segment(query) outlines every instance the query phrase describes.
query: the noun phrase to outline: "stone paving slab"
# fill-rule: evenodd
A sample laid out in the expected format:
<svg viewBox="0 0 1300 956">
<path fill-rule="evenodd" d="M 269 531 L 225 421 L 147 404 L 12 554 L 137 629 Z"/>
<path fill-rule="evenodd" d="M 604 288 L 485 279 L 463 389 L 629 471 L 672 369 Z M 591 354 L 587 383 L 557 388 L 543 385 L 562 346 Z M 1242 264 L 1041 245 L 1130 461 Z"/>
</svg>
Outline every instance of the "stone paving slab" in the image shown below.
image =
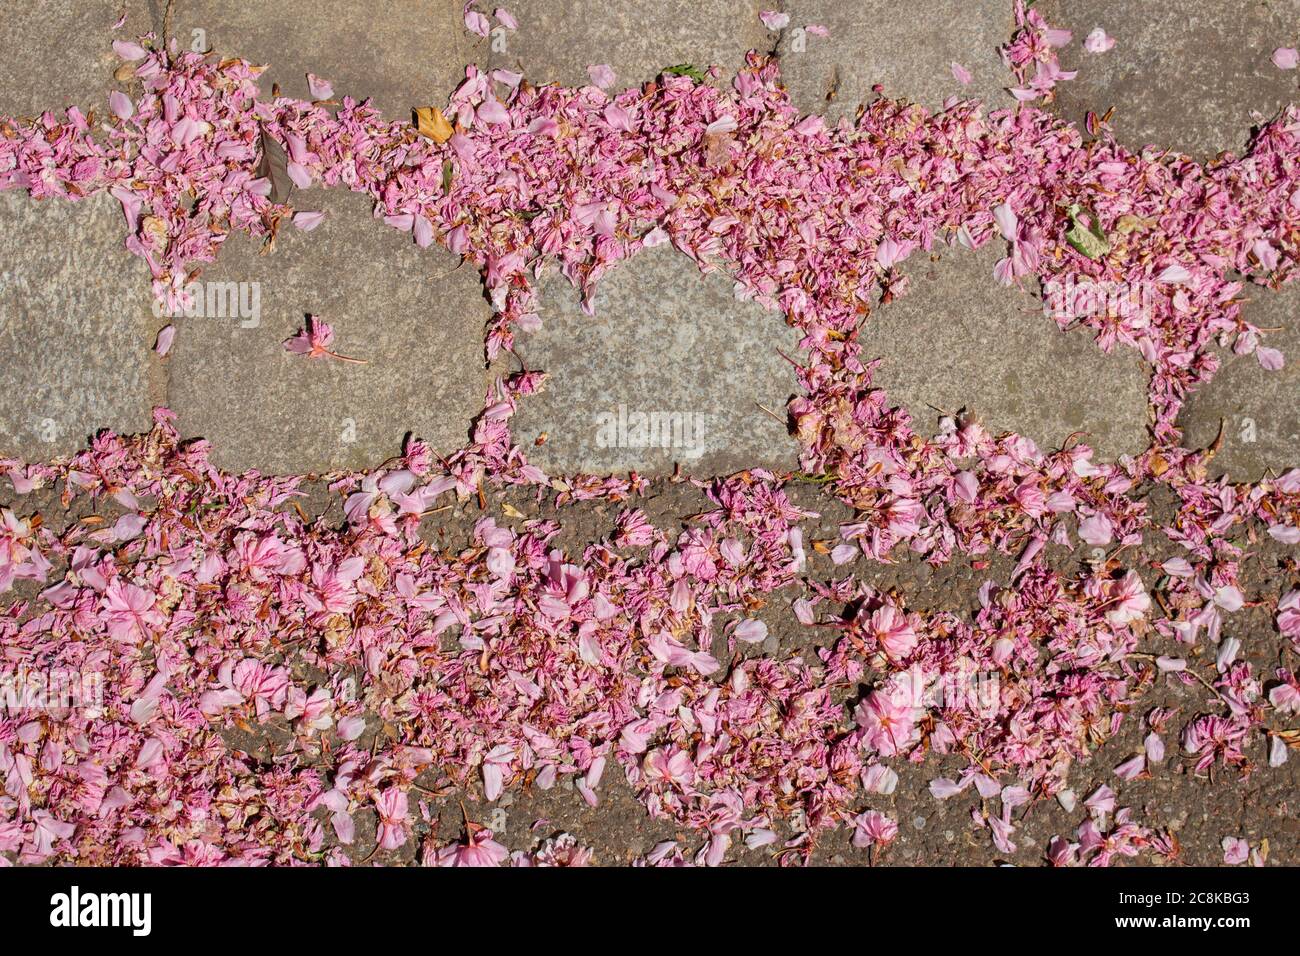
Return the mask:
<svg viewBox="0 0 1300 956">
<path fill-rule="evenodd" d="M 487 41 L 465 31 L 460 4 L 449 0 L 405 0 L 401 3 L 370 5 L 343 0 L 294 0 L 252 5 L 242 0 L 186 0 L 177 4 L 173 18 L 173 34 L 184 48 L 213 49 L 224 56 L 236 55 L 270 68 L 261 76 L 261 88 L 268 93 L 276 82 L 286 96 L 309 97 L 305 74 L 309 71 L 333 84 L 336 100 L 348 94 L 359 99 L 369 97 L 389 119 L 408 119 L 414 106 L 445 104 L 448 95 L 463 80 L 466 63 L 486 63 Z"/>
<path fill-rule="evenodd" d="M 588 66 L 606 64 L 614 70 L 617 79 L 611 91 L 637 86 L 656 77 L 665 67 L 687 63 L 703 68 L 716 64 L 722 67 L 724 80 L 735 74 L 750 49 L 771 50 L 774 38 L 758 20 L 759 3 L 740 0 L 661 0 L 652 4 L 638 0 L 518 0 L 507 5 L 518 21 L 518 31 L 493 34 L 492 67 L 521 71 L 534 85 L 554 81 L 577 86 L 589 84 Z"/>
<path fill-rule="evenodd" d="M 1059 53 L 1063 68 L 1080 70 L 1077 78 L 1057 86 L 1056 110 L 1066 118 L 1079 123 L 1089 108 L 1101 114 L 1114 105 L 1112 124 L 1118 138 L 1134 148 L 1153 143 L 1206 159 L 1225 149 L 1241 152 L 1253 126 L 1274 116 L 1281 106 L 1297 99 L 1297 72 L 1277 70 L 1270 58 L 1276 47 L 1293 46 L 1300 37 L 1300 5 L 1291 0 L 1171 0 L 1119 3 L 1107 0 L 1046 0 L 1037 6 L 1052 25 L 1074 30 L 1073 42 Z M 1117 41 L 1105 54 L 1088 54 L 1081 46 L 1088 32 L 1100 25 Z"/>
<path fill-rule="evenodd" d="M 39 460 L 85 448 L 88 436 L 106 428 L 134 432 L 150 426 L 150 367 L 154 325 L 147 267 L 123 248 L 125 226 L 119 202 L 105 196 L 70 203 L 60 200 L 34 201 L 12 190 L 0 193 L 0 390 L 0 455 Z"/>
<path fill-rule="evenodd" d="M 1300 289 L 1294 283 L 1275 293 L 1252 285 L 1246 292 L 1250 300 L 1243 308 L 1243 315 L 1259 327 L 1279 329 L 1264 336 L 1264 345 L 1283 351 L 1286 365 L 1276 371 L 1263 370 L 1255 355 L 1235 355 L 1229 350 L 1220 351 L 1222 364 L 1214 379 L 1189 397 L 1178 422 L 1184 429 L 1184 445 L 1195 448 L 1206 447 L 1216 439 L 1222 422 L 1225 440 L 1210 466 L 1211 475 L 1227 474 L 1235 481 L 1258 480 L 1270 468 L 1275 474 L 1300 465 L 1300 319 Z"/>
<path fill-rule="evenodd" d="M 465 445 L 471 419 L 482 407 L 488 381 L 482 358 L 482 332 L 490 313 L 476 270 L 441 248 L 418 249 L 410 238 L 371 218 L 369 200 L 359 195 L 320 189 L 294 192 L 295 205 L 326 210 L 326 220 L 309 234 L 285 225 L 272 254 L 258 255 L 258 244 L 238 234 L 229 239 L 217 262 L 203 269 L 204 311 L 225 312 L 225 317 L 179 317 L 174 352 L 169 358 L 169 400 L 184 434 L 213 441 L 215 462 L 228 469 L 286 473 L 372 467 L 398 452 L 408 430 L 445 453 Z M 364 365 L 292 355 L 281 344 L 300 327 L 309 312 L 335 327 L 334 351 L 369 362 Z M 208 289 L 232 290 L 239 295 L 239 309 L 208 297 Z"/>
<path fill-rule="evenodd" d="M 1083 331 L 1064 333 L 1044 314 L 1042 301 L 1034 294 L 1000 286 L 992 276 L 994 264 L 1005 254 L 1003 243 L 989 243 L 976 252 L 956 248 L 945 250 L 938 261 L 910 262 L 911 292 L 879 309 L 866 323 L 862 336 L 869 358 L 883 358 L 875 379 L 894 403 L 906 406 L 919 433 L 933 435 L 940 417 L 966 408 L 994 432 L 1014 431 L 1033 439 L 1044 451 L 1059 448 L 1075 431 L 1084 431 L 1101 459 L 1142 452 L 1148 445 L 1146 392 L 1149 374 L 1139 355 L 1127 348 L 1105 355 Z"/>
<path fill-rule="evenodd" d="M 512 422 L 516 439 L 534 462 L 550 473 L 570 472 L 671 474 L 676 462 L 693 475 L 721 475 L 760 465 L 780 470 L 797 467 L 797 448 L 785 425 L 760 408 L 760 404 L 784 420 L 786 403 L 797 390 L 794 369 L 779 353 L 798 359 L 797 335 L 777 313 L 734 299 L 731 280 L 719 273 L 702 276 L 692 261 L 669 245 L 643 251 L 599 281 L 593 317 L 582 313 L 576 291 L 559 275 L 546 280 L 541 291 L 543 330 L 518 337 L 517 352 L 527 367 L 545 369 L 549 375 L 544 393 L 524 399 Z M 534 443 L 543 432 L 548 437 L 540 447 Z"/>
<path fill-rule="evenodd" d="M 1011 4 L 1002 0 L 970 0 L 958 4 L 947 0 L 913 0 L 904 6 L 889 0 L 792 0 L 781 5 L 791 20 L 782 32 L 778 48 L 785 84 L 795 104 L 802 110 L 852 118 L 859 103 L 874 101 L 873 86 L 880 83 L 886 96 L 911 100 L 934 110 L 948 97 L 980 98 L 992 109 L 1014 103 L 1005 90 L 1010 77 L 996 50 L 1010 38 L 1014 23 Z M 964 86 L 954 77 L 951 65 L 955 60 L 973 74 L 971 84 Z M 822 38 L 806 27 L 825 26 L 829 35 Z"/>
<path fill-rule="evenodd" d="M 286 226 L 276 254 L 263 258 L 238 237 L 203 279 L 261 284 L 261 323 L 244 329 L 237 320 L 180 319 L 176 352 L 162 364 L 146 350 L 156 330 L 141 265 L 121 250 L 120 217 L 110 200 L 75 207 L 2 197 L 22 225 L 0 239 L 2 344 L 10 358 L 0 452 L 42 456 L 76 448 L 93 428 L 146 428 L 150 400 L 172 400 L 187 432 L 214 438 L 218 460 L 232 467 L 294 471 L 363 466 L 392 453 L 409 426 L 447 450 L 460 444 L 484 391 L 479 334 L 487 314 L 473 270 L 373 223 L 362 200 L 322 192 L 295 195 L 295 201 L 332 210 L 326 225 L 307 237 Z M 1013 29 L 1008 0 L 917 0 L 904 10 L 883 0 L 661 3 L 523 0 L 509 5 L 520 28 L 477 39 L 463 28 L 460 3 L 418 0 L 377 9 L 334 0 L 251 7 L 234 0 L 186 0 L 176 4 L 171 29 L 180 42 L 273 64 L 262 85 L 305 96 L 308 69 L 333 82 L 338 94 L 372 95 L 389 116 L 447 96 L 469 61 L 522 70 L 534 81 L 586 82 L 589 64 L 610 63 L 622 88 L 679 62 L 737 68 L 747 49 L 776 50 L 792 97 L 801 108 L 846 116 L 874 87 L 936 107 L 954 92 L 1004 106 L 1009 78 L 995 51 Z M 776 348 L 794 349 L 779 317 L 734 301 L 725 277 L 698 280 L 693 265 L 657 249 L 604 281 L 597 318 L 582 316 L 562 279 L 547 290 L 548 328 L 521 341 L 521 355 L 555 373 L 546 394 L 525 402 L 515 426 L 525 444 L 543 430 L 550 437 L 532 456 L 550 470 L 670 470 L 675 457 L 661 450 L 595 447 L 594 414 L 627 410 L 700 412 L 717 420 L 694 467 L 722 472 L 757 462 L 793 465 L 793 446 L 779 424 L 754 408 L 754 397 L 780 414 L 794 382 Z M 1145 369 L 1128 351 L 1106 358 L 1083 334 L 1059 335 L 1032 298 L 996 287 L 989 275 L 993 249 L 918 268 L 913 293 L 871 319 L 886 363 L 878 378 L 929 428 L 940 408 L 974 407 L 993 427 L 1019 429 L 1049 447 L 1084 426 L 1110 454 L 1146 446 Z M 1243 143 L 1250 124 L 1296 96 L 1297 73 L 1276 70 L 1270 52 L 1300 39 L 1300 3 L 1175 0 L 1159 4 L 1041 0 L 1048 21 L 1076 31 L 1061 59 L 1081 76 L 1060 86 L 1056 108 L 1070 119 L 1117 104 L 1115 128 L 1128 143 L 1158 142 L 1204 155 Z M 118 5 L 37 0 L 0 30 L 0 113 L 29 113 L 74 102 L 87 109 L 101 105 L 115 65 L 110 39 L 161 28 L 164 1 L 131 0 L 125 27 L 109 33 Z M 1230 357 L 1218 380 L 1188 403 L 1188 442 L 1212 441 L 1222 414 L 1231 426 L 1216 466 L 1245 476 L 1294 463 L 1294 365 L 1270 375 L 1249 358 Z M 312 310 L 337 327 L 340 349 L 373 359 L 367 367 L 293 359 L 279 345 Z M 680 355 L 745 354 L 745 362 L 706 372 L 711 360 L 628 363 L 618 352 L 657 357 L 666 341 Z M 738 341 L 698 320 L 670 328 L 670 317 L 708 314 L 746 322 Z M 1261 325 L 1289 325 L 1289 294 L 1260 293 L 1251 308 L 1282 311 Z M 1119 41 L 1107 55 L 1085 54 L 1082 38 L 1101 25 Z M 24 347 L 55 319 L 65 323 L 56 349 Z M 139 321 L 102 324 L 107 301 L 120 299 Z M 791 20 L 782 31 L 769 31 L 757 17 L 766 8 L 782 9 Z M 961 62 L 976 78 L 964 88 L 951 76 L 951 61 Z M 593 370 L 582 350 L 615 357 Z M 1271 342 L 1296 353 L 1289 330 Z M 981 322 L 950 320 L 974 307 Z M 628 382 L 648 375 L 641 393 Z"/>
<path fill-rule="evenodd" d="M 47 109 L 59 112 L 73 104 L 88 112 L 95 107 L 103 114 L 114 69 L 122 62 L 112 53 L 111 42 L 114 37 L 133 35 L 127 28 L 138 27 L 135 34 L 151 29 L 145 16 L 132 17 L 117 35 L 109 31 L 119 16 L 118 3 L 90 3 L 73 0 L 29 0 L 23 3 L 8 2 L 0 19 L 0 115 L 33 116 Z"/>
</svg>

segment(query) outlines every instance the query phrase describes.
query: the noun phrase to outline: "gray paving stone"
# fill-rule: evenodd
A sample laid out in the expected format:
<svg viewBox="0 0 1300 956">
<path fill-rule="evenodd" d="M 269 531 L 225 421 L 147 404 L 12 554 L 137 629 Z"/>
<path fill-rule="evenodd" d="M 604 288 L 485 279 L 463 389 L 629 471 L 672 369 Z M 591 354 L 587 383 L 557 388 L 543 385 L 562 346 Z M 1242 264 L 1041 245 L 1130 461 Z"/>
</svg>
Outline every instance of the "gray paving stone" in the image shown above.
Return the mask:
<svg viewBox="0 0 1300 956">
<path fill-rule="evenodd" d="M 791 16 L 789 25 L 781 34 L 779 46 L 783 76 L 794 103 L 804 112 L 820 112 L 832 117 L 853 116 L 859 103 L 875 100 L 873 85 L 882 84 L 886 96 L 906 99 L 936 110 L 949 95 L 982 99 L 991 108 L 1008 106 L 1013 102 L 1005 90 L 1011 79 L 996 50 L 1010 37 L 1014 23 L 1010 0 L 913 0 L 905 5 L 885 0 L 789 0 L 781 6 Z M 972 73 L 972 83 L 962 86 L 953 75 L 951 64 L 956 61 Z M 830 33 L 824 38 L 807 32 L 807 25 L 824 25 Z"/>
<path fill-rule="evenodd" d="M 213 441 L 215 462 L 228 469 L 286 473 L 375 466 L 398 451 L 405 433 L 412 431 L 445 453 L 465 444 L 471 418 L 482 408 L 487 382 L 482 359 L 482 329 L 490 313 L 476 272 L 443 249 L 418 250 L 409 237 L 372 219 L 366 198 L 336 190 L 295 191 L 298 207 L 325 209 L 327 219 L 310 234 L 285 226 L 272 253 L 260 256 L 255 242 L 233 235 L 215 264 L 209 265 L 198 279 L 212 289 L 220 283 L 244 283 L 240 309 L 225 307 L 226 317 L 180 317 L 171 364 L 169 398 L 184 433 Z M 292 355 L 281 346 L 311 312 L 335 327 L 334 351 L 369 362 L 363 365 Z M 251 308 L 256 289 L 260 310 Z"/>
<path fill-rule="evenodd" d="M 0 455 L 39 460 L 82 449 L 88 436 L 106 427 L 131 433 L 150 427 L 150 347 L 154 329 L 147 267 L 123 248 L 125 229 L 120 204 L 106 195 L 73 203 L 61 200 L 33 201 L 13 190 L 0 193 L 0 381 Z"/>
<path fill-rule="evenodd" d="M 1279 473 L 1300 464 L 1300 320 L 1300 289 L 1292 284 L 1275 293 L 1255 286 L 1248 289 L 1249 301 L 1243 308 L 1243 315 L 1259 327 L 1280 329 L 1265 336 L 1263 345 L 1283 351 L 1286 365 L 1276 371 L 1265 371 L 1254 355 L 1235 356 L 1229 349 L 1219 353 L 1223 364 L 1213 380 L 1190 396 L 1179 419 L 1184 431 L 1184 446 L 1204 448 L 1215 440 L 1222 422 L 1225 440 L 1210 466 L 1211 475 L 1229 474 L 1234 481 L 1258 480 L 1269 467 Z"/>
<path fill-rule="evenodd" d="M 387 118 L 408 119 L 412 107 L 442 104 L 463 78 L 466 63 L 485 63 L 488 42 L 464 30 L 460 4 L 446 0 L 405 0 L 401 3 L 374 5 L 358 4 L 349 0 L 283 0 L 274 4 L 250 4 L 241 0 L 187 0 L 176 5 L 172 34 L 184 48 L 213 49 L 224 56 L 239 56 L 269 68 L 260 80 L 266 94 L 276 82 L 285 95 L 308 97 L 307 71 L 333 83 L 335 96 L 370 97 Z"/>
<path fill-rule="evenodd" d="M 547 279 L 542 289 L 543 330 L 519 336 L 516 350 L 527 366 L 550 372 L 545 392 L 525 399 L 513 420 L 515 438 L 533 461 L 551 473 L 619 473 L 634 469 L 646 474 L 669 474 L 678 462 L 686 473 L 701 475 L 727 474 L 759 465 L 782 469 L 797 467 L 797 449 L 784 424 L 757 406 L 762 405 L 784 419 L 786 402 L 798 390 L 793 369 L 780 352 L 797 359 L 797 336 L 777 313 L 734 299 L 731 280 L 718 273 L 702 277 L 692 261 L 669 245 L 644 251 L 599 281 L 593 317 L 581 313 L 576 293 L 561 276 Z M 533 443 L 544 432 L 548 438 L 539 448 Z M 652 413 L 663 428 L 650 428 Z"/>
<path fill-rule="evenodd" d="M 136 35 L 150 28 L 145 16 L 132 17 L 117 34 L 110 31 L 119 16 L 118 3 L 87 3 L 76 0 L 30 0 L 24 3 L 6 3 L 0 28 L 0 115 L 33 116 L 47 109 L 58 113 L 70 105 L 78 105 L 85 113 L 96 107 L 102 116 L 114 69 L 122 62 L 111 52 L 112 39 Z"/>
<path fill-rule="evenodd" d="M 519 22 L 519 30 L 494 37 L 492 66 L 520 71 L 534 84 L 556 81 L 569 85 L 589 84 L 588 66 L 607 64 L 616 72 L 615 90 L 636 86 L 655 77 L 666 67 L 689 62 L 702 69 L 715 64 L 723 67 L 726 79 L 740 67 L 749 49 L 771 49 L 773 37 L 759 21 L 757 0 L 662 0 L 653 4 L 638 0 L 521 0 L 507 5 Z"/>
<path fill-rule="evenodd" d="M 922 261 L 911 267 L 912 291 L 873 313 L 861 334 L 870 358 L 884 359 L 875 379 L 894 403 L 905 404 L 919 433 L 934 434 L 941 414 L 967 409 L 994 432 L 1014 431 L 1032 439 L 1045 451 L 1060 447 L 1075 431 L 1086 431 L 1100 458 L 1139 453 L 1148 446 L 1146 391 L 1149 373 L 1137 353 L 1123 347 L 1106 356 L 1083 331 L 1060 332 L 1036 295 L 1000 286 L 992 276 L 994 263 L 1004 255 L 1004 243 L 991 242 L 975 252 L 957 248 L 945 250 L 939 261 Z"/>
<path fill-rule="evenodd" d="M 1107 0 L 1045 0 L 1037 6 L 1052 25 L 1073 29 L 1073 42 L 1060 53 L 1063 68 L 1080 70 L 1077 79 L 1059 84 L 1056 108 L 1063 117 L 1080 123 L 1088 108 L 1101 114 L 1114 105 L 1113 127 L 1119 140 L 1135 148 L 1148 144 L 1174 148 L 1199 158 L 1210 157 L 1227 148 L 1240 152 L 1258 119 L 1270 119 L 1282 105 L 1296 99 L 1297 72 L 1278 70 L 1269 59 L 1276 47 L 1293 46 L 1300 37 L 1300 5 L 1291 0 L 1172 0 L 1118 3 Z M 1118 41 L 1110 51 L 1096 55 L 1083 51 L 1083 39 L 1099 25 Z"/>
</svg>

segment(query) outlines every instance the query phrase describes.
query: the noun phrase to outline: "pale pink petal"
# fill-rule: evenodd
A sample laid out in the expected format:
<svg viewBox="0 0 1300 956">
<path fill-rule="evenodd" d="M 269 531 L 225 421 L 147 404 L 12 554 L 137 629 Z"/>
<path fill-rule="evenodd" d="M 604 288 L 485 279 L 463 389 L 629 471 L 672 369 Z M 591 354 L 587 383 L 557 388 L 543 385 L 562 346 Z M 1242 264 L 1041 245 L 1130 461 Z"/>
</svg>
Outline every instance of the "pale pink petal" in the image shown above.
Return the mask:
<svg viewBox="0 0 1300 956">
<path fill-rule="evenodd" d="M 176 332 L 176 326 L 169 324 L 158 333 L 155 346 L 155 350 L 159 356 L 166 356 L 172 347 Z"/>
<path fill-rule="evenodd" d="M 592 84 L 603 90 L 613 85 L 616 81 L 616 75 L 613 69 L 607 64 L 600 64 L 588 66 L 587 71 Z"/>
<path fill-rule="evenodd" d="M 1113 48 L 1116 42 L 1114 38 L 1109 36 L 1103 28 L 1097 26 L 1086 37 L 1083 44 L 1086 51 L 1093 54 L 1100 54 L 1108 51 Z"/>
<path fill-rule="evenodd" d="M 322 211 L 299 211 L 294 214 L 292 221 L 295 227 L 302 231 L 309 232 L 315 229 L 323 222 L 326 214 Z"/>
<path fill-rule="evenodd" d="M 1260 366 L 1269 371 L 1279 371 L 1285 366 L 1285 355 L 1279 350 L 1269 347 L 1259 346 L 1255 351 L 1256 358 Z"/>
<path fill-rule="evenodd" d="M 141 59 L 147 55 L 145 48 L 138 44 L 130 41 L 117 40 L 112 42 L 112 46 L 115 53 L 121 58 L 128 61 L 133 61 Z"/>
<path fill-rule="evenodd" d="M 480 12 L 472 9 L 467 8 L 464 13 L 464 23 L 466 28 L 471 32 L 481 37 L 487 38 L 490 33 L 490 22 L 486 16 Z"/>
<path fill-rule="evenodd" d="M 124 121 L 131 118 L 134 113 L 135 107 L 130 97 L 119 91 L 114 90 L 109 95 L 109 108 L 113 115 Z"/>
<path fill-rule="evenodd" d="M 311 73 L 306 74 L 309 88 L 309 92 L 313 100 L 327 100 L 333 97 L 334 91 L 331 83 L 318 77 Z"/>
</svg>

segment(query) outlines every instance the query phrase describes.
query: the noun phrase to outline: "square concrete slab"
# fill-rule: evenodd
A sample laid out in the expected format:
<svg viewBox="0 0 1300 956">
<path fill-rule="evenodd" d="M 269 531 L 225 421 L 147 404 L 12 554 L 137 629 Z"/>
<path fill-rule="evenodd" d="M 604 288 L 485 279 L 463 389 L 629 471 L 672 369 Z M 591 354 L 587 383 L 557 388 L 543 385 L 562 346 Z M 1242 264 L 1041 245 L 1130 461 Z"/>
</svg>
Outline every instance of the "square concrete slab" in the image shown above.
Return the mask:
<svg viewBox="0 0 1300 956">
<path fill-rule="evenodd" d="M 148 268 L 124 249 L 125 224 L 119 203 L 106 195 L 73 203 L 56 199 L 37 202 L 12 190 L 0 193 L 0 366 L 4 388 L 0 388 L 0 455 L 39 460 L 81 449 L 89 436 L 107 427 L 130 433 L 150 427 L 150 368 L 154 326 Z"/>
<path fill-rule="evenodd" d="M 1300 5 L 1291 0 L 1172 0 L 1118 3 L 1107 0 L 1045 0 L 1036 6 L 1052 25 L 1073 30 L 1073 42 L 1059 53 L 1064 69 L 1079 69 L 1078 78 L 1058 85 L 1055 109 L 1065 118 L 1080 123 L 1089 108 L 1101 115 L 1112 106 L 1116 108 L 1111 124 L 1119 140 L 1134 148 L 1152 143 L 1204 159 L 1228 148 L 1240 153 L 1254 125 L 1275 115 L 1284 104 L 1297 99 L 1297 72 L 1276 69 L 1269 58 L 1277 47 L 1295 45 L 1300 31 Z M 1117 41 L 1113 49 L 1101 54 L 1089 54 L 1081 45 L 1089 32 L 1099 26 Z"/>
<path fill-rule="evenodd" d="M 512 422 L 514 437 L 535 464 L 550 472 L 671 474 L 677 462 L 688 475 L 722 475 L 761 465 L 781 470 L 797 467 L 797 448 L 784 423 L 786 403 L 797 390 L 794 369 L 780 352 L 798 361 L 797 333 L 786 326 L 781 315 L 735 299 L 730 279 L 718 273 L 702 276 L 692 261 L 669 245 L 643 251 L 603 278 L 597 288 L 594 317 L 582 314 L 576 292 L 561 276 L 547 279 L 541 290 L 543 330 L 519 336 L 516 350 L 528 368 L 549 372 L 545 392 L 524 399 Z"/>
<path fill-rule="evenodd" d="M 688 63 L 703 69 L 715 64 L 723 68 L 725 81 L 740 68 L 749 49 L 771 49 L 774 38 L 758 20 L 759 3 L 730 0 L 662 0 L 653 4 L 638 0 L 524 0 L 507 5 L 518 21 L 519 30 L 493 33 L 491 66 L 521 71 L 530 82 L 538 85 L 554 81 L 573 86 L 589 85 L 588 66 L 609 64 L 617 78 L 610 92 L 640 85 L 670 66 Z"/>
<path fill-rule="evenodd" d="M 112 52 L 111 40 L 136 36 L 152 28 L 141 4 L 136 5 L 136 12 L 116 33 L 110 29 L 119 16 L 119 3 L 83 3 L 76 0 L 31 0 L 27 3 L 6 3 L 0 35 L 0 115 L 34 116 L 47 109 L 57 114 L 74 104 L 87 113 L 94 108 L 103 116 L 114 70 L 122 63 Z"/>
<path fill-rule="evenodd" d="M 490 314 L 476 270 L 441 248 L 418 249 L 409 237 L 372 218 L 368 198 L 335 190 L 295 191 L 298 208 L 323 208 L 327 219 L 310 234 L 285 226 L 272 253 L 259 256 L 259 245 L 243 236 L 232 236 L 218 258 L 199 276 L 205 315 L 176 318 L 177 334 L 170 364 L 169 400 L 184 434 L 211 440 L 216 463 L 230 470 L 289 473 L 375 466 L 399 451 L 404 436 L 412 431 L 444 454 L 466 443 L 471 418 L 482 409 L 487 383 L 482 356 L 482 330 Z M 369 363 L 362 365 L 290 354 L 281 344 L 301 327 L 308 312 L 335 327 L 334 351 Z"/>
<path fill-rule="evenodd" d="M 463 80 L 466 63 L 485 63 L 487 41 L 465 31 L 460 4 L 451 0 L 406 0 L 398 4 L 367 5 L 341 0 L 287 0 L 271 5 L 250 5 L 240 0 L 187 0 L 176 5 L 171 32 L 183 49 L 213 49 L 223 56 L 239 56 L 268 68 L 259 84 L 266 95 L 277 82 L 285 95 L 308 98 L 307 71 L 332 83 L 336 100 L 348 95 L 361 99 L 369 97 L 388 119 L 409 119 L 412 108 L 425 105 L 444 105 L 450 93 Z"/>
<path fill-rule="evenodd" d="M 1259 327 L 1281 329 L 1265 335 L 1263 345 L 1283 351 L 1286 364 L 1276 372 L 1263 369 L 1255 355 L 1235 355 L 1229 349 L 1219 352 L 1222 364 L 1214 379 L 1187 398 L 1178 424 L 1184 429 L 1183 445 L 1192 448 L 1203 448 L 1214 442 L 1222 423 L 1225 440 L 1210 466 L 1212 476 L 1227 474 L 1235 481 L 1257 480 L 1269 469 L 1278 474 L 1300 464 L 1300 321 L 1300 288 L 1292 284 L 1275 293 L 1252 285 L 1246 293 L 1250 300 L 1243 307 L 1243 315 Z"/>
<path fill-rule="evenodd" d="M 966 408 L 994 432 L 1013 431 L 1032 439 L 1045 451 L 1058 449 L 1074 432 L 1083 432 L 1100 459 L 1139 453 L 1148 446 L 1147 401 L 1148 369 L 1135 351 L 1123 347 L 1106 356 L 1084 331 L 1061 332 L 1036 295 L 999 285 L 993 277 L 993 266 L 1005 253 L 1003 243 L 989 243 L 976 252 L 955 248 L 944 251 L 939 261 L 910 262 L 911 292 L 879 310 L 868 319 L 861 336 L 870 358 L 883 358 L 875 379 L 893 403 L 907 406 L 918 433 L 934 435 L 940 417 Z"/>
<path fill-rule="evenodd" d="M 778 43 L 784 81 L 794 103 L 803 111 L 853 117 L 858 104 L 876 99 L 872 86 L 880 83 L 886 96 L 909 100 L 937 110 L 948 96 L 982 99 L 991 108 L 1010 106 L 1013 102 L 1005 90 L 1011 79 L 996 50 L 1009 39 L 1013 28 L 1012 4 L 1006 0 L 917 0 L 903 5 L 887 0 L 860 0 L 851 4 L 834 0 L 792 0 L 781 5 L 791 18 Z M 962 85 L 953 74 L 952 62 L 957 62 L 973 75 L 970 84 Z M 824 26 L 829 35 L 822 37 L 808 27 Z"/>
</svg>

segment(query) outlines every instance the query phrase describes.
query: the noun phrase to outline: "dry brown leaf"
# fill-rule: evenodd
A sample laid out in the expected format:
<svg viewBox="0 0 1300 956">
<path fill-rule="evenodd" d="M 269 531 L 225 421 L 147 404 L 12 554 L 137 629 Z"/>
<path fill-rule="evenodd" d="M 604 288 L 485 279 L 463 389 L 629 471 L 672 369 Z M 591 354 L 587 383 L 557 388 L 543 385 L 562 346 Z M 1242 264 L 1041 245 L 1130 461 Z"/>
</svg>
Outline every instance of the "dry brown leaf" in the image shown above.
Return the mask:
<svg viewBox="0 0 1300 956">
<path fill-rule="evenodd" d="M 268 198 L 274 203 L 286 203 L 294 184 L 287 174 L 288 158 L 283 147 L 262 129 L 260 136 L 260 142 L 262 153 L 258 166 L 258 176 L 267 179 L 271 184 L 271 192 Z"/>
<path fill-rule="evenodd" d="M 455 133 L 452 126 L 437 107 L 421 107 L 414 110 L 417 121 L 417 132 L 439 144 L 446 142 Z"/>
</svg>

